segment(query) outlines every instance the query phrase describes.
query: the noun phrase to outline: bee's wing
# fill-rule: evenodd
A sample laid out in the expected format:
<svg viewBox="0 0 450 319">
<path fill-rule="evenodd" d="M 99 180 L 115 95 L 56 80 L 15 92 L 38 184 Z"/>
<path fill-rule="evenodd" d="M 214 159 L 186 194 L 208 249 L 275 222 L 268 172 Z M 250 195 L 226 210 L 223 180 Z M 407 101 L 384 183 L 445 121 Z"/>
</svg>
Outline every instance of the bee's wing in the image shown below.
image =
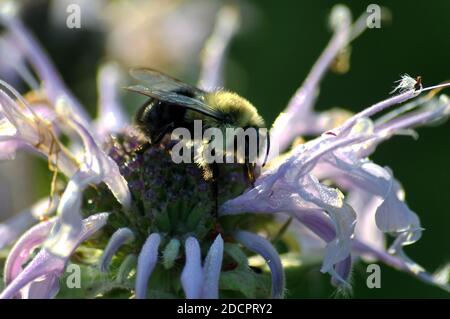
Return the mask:
<svg viewBox="0 0 450 319">
<path fill-rule="evenodd" d="M 187 108 L 219 120 L 224 120 L 224 116 L 223 113 L 219 112 L 207 104 L 198 99 L 193 98 L 174 92 L 151 89 L 147 87 L 140 85 L 134 85 L 126 88 L 127 90 L 145 95 L 146 96 L 171 104 L 183 106 Z"/>
<path fill-rule="evenodd" d="M 130 70 L 131 76 L 137 80 L 142 82 L 144 86 L 154 90 L 166 91 L 181 90 L 191 92 L 195 95 L 205 95 L 206 92 L 183 82 L 174 78 L 170 76 L 155 70 L 147 68 L 136 68 Z"/>
</svg>

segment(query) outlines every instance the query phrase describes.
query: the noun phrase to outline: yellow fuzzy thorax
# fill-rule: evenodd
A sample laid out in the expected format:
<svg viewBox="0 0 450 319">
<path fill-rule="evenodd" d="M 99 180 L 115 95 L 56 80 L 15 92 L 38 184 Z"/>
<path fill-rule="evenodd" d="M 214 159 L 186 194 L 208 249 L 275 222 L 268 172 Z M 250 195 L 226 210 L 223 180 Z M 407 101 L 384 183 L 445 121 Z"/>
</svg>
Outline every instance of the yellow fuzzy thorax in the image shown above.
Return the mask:
<svg viewBox="0 0 450 319">
<path fill-rule="evenodd" d="M 205 103 L 232 119 L 234 126 L 239 127 L 256 127 L 261 128 L 265 126 L 264 121 L 258 113 L 256 108 L 248 101 L 235 93 L 227 91 L 216 91 L 209 94 L 205 97 Z"/>
</svg>

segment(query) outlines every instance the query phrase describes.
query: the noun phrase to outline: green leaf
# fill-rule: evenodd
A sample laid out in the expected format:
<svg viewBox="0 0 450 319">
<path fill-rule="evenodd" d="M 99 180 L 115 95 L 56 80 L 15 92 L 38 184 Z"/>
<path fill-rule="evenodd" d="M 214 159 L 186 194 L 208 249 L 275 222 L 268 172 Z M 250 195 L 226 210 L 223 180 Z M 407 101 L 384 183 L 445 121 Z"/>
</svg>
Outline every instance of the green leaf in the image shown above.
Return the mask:
<svg viewBox="0 0 450 319">
<path fill-rule="evenodd" d="M 222 272 L 220 279 L 220 285 L 221 293 L 227 297 L 243 297 L 247 298 L 268 297 L 270 294 L 270 279 L 267 273 L 259 274 L 255 273 L 248 265 L 248 256 L 242 251 L 241 247 L 237 244 L 226 243 L 224 248 L 225 254 L 235 261 L 238 265 L 235 269 Z"/>
<path fill-rule="evenodd" d="M 255 277 L 248 271 L 244 269 L 237 269 L 230 271 L 222 272 L 220 278 L 220 290 L 228 290 L 237 291 L 243 294 L 247 298 L 255 298 L 256 290 L 256 284 Z"/>
<path fill-rule="evenodd" d="M 237 267 L 248 267 L 248 258 L 244 252 L 242 250 L 238 244 L 225 243 L 224 248 L 225 254 L 226 254 L 232 258 L 233 260 L 237 262 L 239 266 Z"/>
</svg>

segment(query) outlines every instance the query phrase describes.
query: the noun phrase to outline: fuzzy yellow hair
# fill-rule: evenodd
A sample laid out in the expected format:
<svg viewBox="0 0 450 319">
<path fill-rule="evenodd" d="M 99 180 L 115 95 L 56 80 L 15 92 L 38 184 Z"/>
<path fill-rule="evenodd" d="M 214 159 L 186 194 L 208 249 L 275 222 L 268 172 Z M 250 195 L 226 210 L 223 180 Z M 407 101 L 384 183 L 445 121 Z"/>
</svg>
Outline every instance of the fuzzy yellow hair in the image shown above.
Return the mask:
<svg viewBox="0 0 450 319">
<path fill-rule="evenodd" d="M 226 115 L 232 119 L 235 127 L 264 127 L 264 121 L 258 113 L 256 108 L 248 101 L 235 93 L 227 91 L 216 91 L 206 96 L 205 103 L 211 106 L 216 110 Z"/>
</svg>

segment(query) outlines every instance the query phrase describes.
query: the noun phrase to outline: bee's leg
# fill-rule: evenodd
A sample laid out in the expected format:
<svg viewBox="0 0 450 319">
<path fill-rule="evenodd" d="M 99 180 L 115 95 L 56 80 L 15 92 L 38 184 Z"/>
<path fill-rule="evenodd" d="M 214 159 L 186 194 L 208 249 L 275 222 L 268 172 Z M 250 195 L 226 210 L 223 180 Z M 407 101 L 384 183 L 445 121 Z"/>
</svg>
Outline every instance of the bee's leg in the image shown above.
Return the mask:
<svg viewBox="0 0 450 319">
<path fill-rule="evenodd" d="M 212 190 L 215 203 L 213 204 L 215 205 L 214 210 L 214 216 L 217 217 L 218 215 L 218 209 L 219 203 L 218 205 L 219 189 L 218 181 L 219 175 L 219 168 L 217 163 L 215 162 L 214 161 L 211 165 L 212 173 Z"/>
<path fill-rule="evenodd" d="M 255 187 L 255 171 L 254 173 L 255 168 L 255 164 L 246 162 L 245 164 L 246 174 L 248 180 L 253 188 Z"/>
</svg>

